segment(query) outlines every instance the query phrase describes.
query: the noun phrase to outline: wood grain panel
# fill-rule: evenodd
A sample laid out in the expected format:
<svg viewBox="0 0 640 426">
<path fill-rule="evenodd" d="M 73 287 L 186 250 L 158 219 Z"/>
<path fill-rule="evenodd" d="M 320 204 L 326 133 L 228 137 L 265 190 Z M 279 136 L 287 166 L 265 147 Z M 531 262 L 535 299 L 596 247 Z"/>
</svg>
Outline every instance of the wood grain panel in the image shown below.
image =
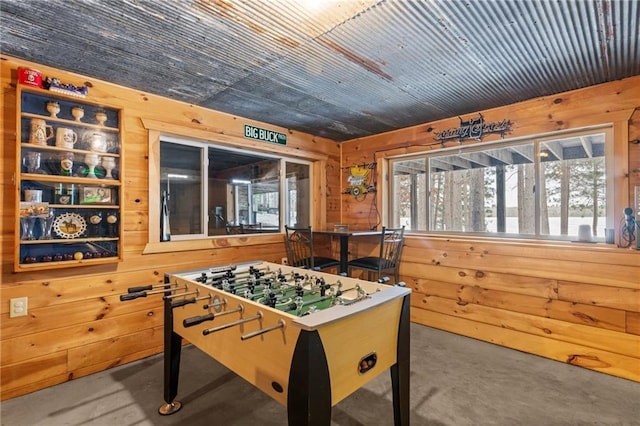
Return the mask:
<svg viewBox="0 0 640 426">
<path fill-rule="evenodd" d="M 9 321 L 9 314 L 3 314 L 0 318 L 2 322 L 2 340 L 10 339 L 15 337 L 52 330 L 70 325 L 81 324 L 136 312 L 144 313 L 153 312 L 162 312 L 162 295 L 158 294 L 145 298 L 141 298 L 131 303 L 121 303 L 118 296 L 101 297 L 94 299 L 88 299 L 64 304 L 64 316 L 60 315 L 60 305 L 54 305 L 41 308 L 30 308 L 28 316 L 16 318 Z"/>
<path fill-rule="evenodd" d="M 504 291 L 485 289 L 478 286 L 470 286 L 420 279 L 416 279 L 410 286 L 415 293 L 416 301 L 422 296 L 436 296 L 454 300 L 462 305 L 470 303 L 523 313 L 580 324 L 603 328 L 620 332 L 625 332 L 626 326 L 626 317 L 625 312 L 620 310 L 538 297 Z"/>
<path fill-rule="evenodd" d="M 626 332 L 633 334 L 640 335 L 640 313 L 634 312 L 626 312 Z"/>
<path fill-rule="evenodd" d="M 533 277 L 522 275 L 517 275 L 508 273 L 492 272 L 488 270 L 476 270 L 464 268 L 455 268 L 443 266 L 421 265 L 417 263 L 404 261 L 402 271 L 405 276 L 418 277 L 424 279 L 454 283 L 464 285 L 478 286 L 482 288 L 497 290 L 501 290 L 512 293 L 534 296 L 547 299 L 556 299 L 556 281 L 552 279 Z"/>
<path fill-rule="evenodd" d="M 558 297 L 562 300 L 574 301 L 582 303 L 615 308 L 638 313 L 640 312 L 640 285 L 635 288 L 622 288 L 610 287 L 602 285 L 592 285 L 579 282 L 572 282 L 560 281 L 558 285 Z"/>
<path fill-rule="evenodd" d="M 149 357 L 154 355 L 161 354 L 164 346 L 160 345 L 141 351 L 128 354 L 118 354 L 117 358 L 113 358 L 99 363 L 90 365 L 79 369 L 71 370 L 69 374 L 69 380 L 85 376 L 121 365 Z M 162 358 L 158 361 L 162 363 Z M 117 354 L 110 354 L 113 356 Z"/>
<path fill-rule="evenodd" d="M 403 262 L 425 263 L 450 267 L 458 267 L 463 266 L 484 271 L 492 271 L 501 273 L 559 280 L 570 280 L 588 283 L 622 287 L 633 289 L 638 288 L 638 276 L 639 266 L 623 265 L 612 264 L 604 268 L 602 264 L 589 262 L 580 260 L 568 261 L 551 258 L 545 260 L 517 255 L 517 251 L 513 251 L 511 255 L 495 255 L 490 252 L 482 253 L 465 253 L 454 251 L 429 250 L 413 251 L 409 249 L 403 251 L 402 258 Z M 579 251 L 576 255 L 582 254 Z"/>
<path fill-rule="evenodd" d="M 411 321 L 432 327 L 507 347 L 526 352 L 531 352 L 531 348 L 537 348 L 536 354 L 562 362 L 594 370 L 635 381 L 640 382 L 640 363 L 638 358 L 596 349 L 532 334 L 522 332 L 504 327 L 478 322 L 464 318 L 445 315 L 435 312 L 422 309 L 412 309 L 411 314 Z"/>
<path fill-rule="evenodd" d="M 99 365 L 106 362 L 113 364 L 121 358 L 122 354 L 135 354 L 151 350 L 154 351 L 163 346 L 163 326 L 159 326 L 152 328 L 143 330 L 139 332 L 117 336 L 107 340 L 101 340 L 97 342 L 72 348 L 68 352 L 68 367 L 70 371 L 79 371 L 95 365 Z M 113 354 L 119 354 L 116 358 Z"/>
<path fill-rule="evenodd" d="M 43 356 L 32 358 L 25 362 L 3 365 L 0 369 L 0 373 L 3 395 L 5 391 L 28 385 L 31 383 L 67 375 L 67 355 L 66 351 L 59 351 Z"/>
<path fill-rule="evenodd" d="M 148 328 L 155 328 L 162 324 L 162 311 L 152 312 L 137 312 L 108 319 L 104 319 L 83 324 L 59 328 L 54 331 L 40 332 L 1 341 L 1 358 L 2 364 L 9 364 L 37 357 L 41 354 L 51 353 L 69 349 L 131 333 Z"/>
<path fill-rule="evenodd" d="M 454 301 L 433 296 L 425 296 L 420 299 L 420 309 L 432 311 L 451 316 L 462 317 L 473 321 L 506 328 L 555 340 L 572 343 L 591 348 L 609 351 L 628 356 L 640 357 L 640 337 L 633 335 L 599 328 L 576 324 L 571 324 L 553 319 L 514 312 L 509 310 L 499 309 L 472 304 L 461 304 Z"/>
</svg>

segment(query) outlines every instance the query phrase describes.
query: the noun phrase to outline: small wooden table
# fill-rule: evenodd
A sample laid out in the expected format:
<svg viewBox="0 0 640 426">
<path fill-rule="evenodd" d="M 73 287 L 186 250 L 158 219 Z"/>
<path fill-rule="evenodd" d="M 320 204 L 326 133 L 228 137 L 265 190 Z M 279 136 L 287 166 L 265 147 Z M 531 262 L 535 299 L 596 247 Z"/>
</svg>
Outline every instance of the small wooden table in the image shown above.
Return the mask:
<svg viewBox="0 0 640 426">
<path fill-rule="evenodd" d="M 339 237 L 340 241 L 340 248 L 339 259 L 340 263 L 338 272 L 348 274 L 348 257 L 349 237 L 376 236 L 380 236 L 383 231 L 373 230 L 375 231 L 355 230 L 339 231 L 331 229 L 333 230 L 313 230 L 313 233 L 319 235 L 329 235 L 333 237 Z"/>
</svg>

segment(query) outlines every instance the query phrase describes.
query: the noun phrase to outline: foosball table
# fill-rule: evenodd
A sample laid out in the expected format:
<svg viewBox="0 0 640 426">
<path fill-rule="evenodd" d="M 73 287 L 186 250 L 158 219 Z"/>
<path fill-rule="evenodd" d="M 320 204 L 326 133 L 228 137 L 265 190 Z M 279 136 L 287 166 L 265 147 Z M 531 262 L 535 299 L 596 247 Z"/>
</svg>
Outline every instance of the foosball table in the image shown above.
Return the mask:
<svg viewBox="0 0 640 426">
<path fill-rule="evenodd" d="M 409 425 L 409 324 L 410 290 L 401 286 L 392 286 L 341 276 L 266 262 L 248 262 L 165 274 L 165 283 L 156 289 L 151 286 L 134 288 L 120 300 L 128 300 L 156 293 L 164 295 L 164 403 L 159 409 L 161 415 L 173 414 L 182 407 L 177 397 L 182 340 L 185 339 L 286 407 L 289 425 L 330 425 L 332 407 L 384 371 L 390 370 L 393 395 L 394 424 Z"/>
</svg>

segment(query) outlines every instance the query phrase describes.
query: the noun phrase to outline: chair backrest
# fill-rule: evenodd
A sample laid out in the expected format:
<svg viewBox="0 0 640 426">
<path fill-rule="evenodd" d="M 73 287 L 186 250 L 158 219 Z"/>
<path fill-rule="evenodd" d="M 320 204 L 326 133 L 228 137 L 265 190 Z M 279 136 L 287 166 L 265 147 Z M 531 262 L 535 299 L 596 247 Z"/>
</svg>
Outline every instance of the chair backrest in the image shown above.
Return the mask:
<svg viewBox="0 0 640 426">
<path fill-rule="evenodd" d="M 262 223 L 258 223 L 254 224 L 241 224 L 242 233 L 254 233 L 262 230 Z"/>
<path fill-rule="evenodd" d="M 388 270 L 398 268 L 402 250 L 404 243 L 404 225 L 400 228 L 389 228 L 383 227 L 382 232 L 380 248 L 380 253 L 379 257 L 383 260 L 379 264 L 380 268 L 379 272 L 383 270 Z"/>
<path fill-rule="evenodd" d="M 285 225 L 288 259 L 289 264 L 292 266 L 310 269 L 314 268 L 313 235 L 311 226 L 300 228 L 296 228 Z"/>
<path fill-rule="evenodd" d="M 242 229 L 241 225 L 235 225 L 227 224 L 226 227 L 226 233 L 229 234 L 240 234 L 242 233 Z"/>
</svg>

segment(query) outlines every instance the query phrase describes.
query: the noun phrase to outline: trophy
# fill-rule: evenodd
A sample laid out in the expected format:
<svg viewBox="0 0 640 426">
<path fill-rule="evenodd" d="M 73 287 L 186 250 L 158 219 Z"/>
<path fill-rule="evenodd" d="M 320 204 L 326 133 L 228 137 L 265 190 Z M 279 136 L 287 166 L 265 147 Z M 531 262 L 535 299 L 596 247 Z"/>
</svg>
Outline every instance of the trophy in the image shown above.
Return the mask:
<svg viewBox="0 0 640 426">
<path fill-rule="evenodd" d="M 112 170 L 116 168 L 115 162 L 115 158 L 113 157 L 103 157 L 102 160 L 102 166 L 106 171 L 105 179 L 115 179 L 112 175 Z"/>
<path fill-rule="evenodd" d="M 99 165 L 101 161 L 100 157 L 96 154 L 86 154 L 84 160 L 84 161 L 88 168 L 86 177 L 91 178 L 97 178 L 96 174 L 95 173 L 95 168 Z"/>
</svg>

